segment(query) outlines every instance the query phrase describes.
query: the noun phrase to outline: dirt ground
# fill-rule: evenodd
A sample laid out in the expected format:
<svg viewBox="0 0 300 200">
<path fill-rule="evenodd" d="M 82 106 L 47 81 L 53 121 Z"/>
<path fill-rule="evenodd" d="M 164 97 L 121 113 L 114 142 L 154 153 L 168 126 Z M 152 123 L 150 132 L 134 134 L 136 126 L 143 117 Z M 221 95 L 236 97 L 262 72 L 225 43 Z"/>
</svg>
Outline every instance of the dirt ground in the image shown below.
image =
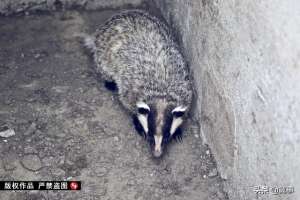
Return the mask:
<svg viewBox="0 0 300 200">
<path fill-rule="evenodd" d="M 0 129 L 8 127 L 15 131 L 15 135 L 7 138 L 0 137 L 0 180 L 82 180 L 82 191 L 41 191 L 15 192 L 9 191 L 0 193 L 0 200 L 51 200 L 70 199 L 90 200 L 94 199 L 109 200 L 186 200 L 219 200 L 227 199 L 227 195 L 223 191 L 223 182 L 217 172 L 215 164 L 208 148 L 202 144 L 197 123 L 192 118 L 188 121 L 182 143 L 172 142 L 163 158 L 158 160 L 152 158 L 147 144 L 134 130 L 131 119 L 118 103 L 116 95 L 105 89 L 101 81 L 92 70 L 93 64 L 91 57 L 76 37 L 76 33 L 86 32 L 91 33 L 99 25 L 116 11 L 108 10 L 104 11 L 86 12 L 70 11 L 20 16 L 0 17 Z"/>
</svg>

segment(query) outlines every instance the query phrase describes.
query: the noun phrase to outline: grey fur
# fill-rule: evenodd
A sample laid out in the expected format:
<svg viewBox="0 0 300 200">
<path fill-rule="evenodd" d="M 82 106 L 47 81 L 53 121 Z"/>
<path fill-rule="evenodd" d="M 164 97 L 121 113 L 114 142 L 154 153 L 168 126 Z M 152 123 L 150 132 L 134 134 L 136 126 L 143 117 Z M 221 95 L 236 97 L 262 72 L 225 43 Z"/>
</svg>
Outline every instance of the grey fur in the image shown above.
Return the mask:
<svg viewBox="0 0 300 200">
<path fill-rule="evenodd" d="M 162 21 L 146 12 L 141 10 L 128 10 L 114 16 L 98 29 L 94 35 L 86 38 L 86 46 L 90 48 L 93 53 L 97 71 L 108 81 L 114 81 L 117 85 L 119 98 L 124 107 L 131 112 L 136 112 L 136 102 L 142 101 L 148 104 L 156 104 L 159 99 L 166 101 L 168 105 L 179 106 L 187 106 L 189 109 L 192 99 L 192 86 L 187 66 L 177 44 L 176 44 L 169 28 Z"/>
</svg>

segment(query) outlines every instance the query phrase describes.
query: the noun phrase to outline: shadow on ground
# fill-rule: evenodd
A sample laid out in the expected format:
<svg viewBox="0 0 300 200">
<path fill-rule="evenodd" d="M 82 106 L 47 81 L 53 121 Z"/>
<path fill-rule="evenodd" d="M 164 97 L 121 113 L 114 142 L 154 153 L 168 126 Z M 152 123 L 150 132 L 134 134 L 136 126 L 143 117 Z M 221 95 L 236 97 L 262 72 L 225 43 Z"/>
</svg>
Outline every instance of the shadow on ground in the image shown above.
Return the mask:
<svg viewBox="0 0 300 200">
<path fill-rule="evenodd" d="M 158 161 L 152 159 L 145 141 L 136 134 L 129 118 L 117 101 L 115 95 L 105 89 L 100 81 L 96 79 L 92 69 L 93 63 L 74 35 L 81 32 L 91 32 L 106 19 L 116 11 L 86 12 L 69 11 L 18 17 L 0 17 L 0 127 L 9 127 L 15 131 L 15 135 L 7 138 L 0 138 L 0 180 L 82 180 L 82 188 L 81 192 L 67 191 L 56 191 L 0 192 L 0 199 L 16 200 L 69 199 L 87 199 L 116 200 L 120 199 L 171 200 L 182 199 L 197 200 L 213 200 L 226 199 L 222 189 L 222 181 L 218 175 L 211 155 L 207 147 L 202 144 L 197 124 L 189 120 L 182 143 L 173 144 L 162 160 Z"/>
</svg>

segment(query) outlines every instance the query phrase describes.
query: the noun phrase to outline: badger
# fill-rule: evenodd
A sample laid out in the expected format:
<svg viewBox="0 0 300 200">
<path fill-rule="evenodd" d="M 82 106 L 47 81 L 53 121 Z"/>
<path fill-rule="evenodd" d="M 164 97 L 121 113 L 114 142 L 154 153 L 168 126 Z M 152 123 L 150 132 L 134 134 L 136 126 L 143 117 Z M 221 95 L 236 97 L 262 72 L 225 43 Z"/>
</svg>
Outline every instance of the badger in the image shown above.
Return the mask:
<svg viewBox="0 0 300 200">
<path fill-rule="evenodd" d="M 192 96 L 192 86 L 191 79 L 187 65 L 172 31 L 164 21 L 146 11 L 140 10 L 125 10 L 113 16 L 97 29 L 94 34 L 85 38 L 85 45 L 91 50 L 95 64 L 96 72 L 100 74 L 106 85 L 109 89 L 116 90 L 117 95 L 120 102 L 133 118 L 133 123 L 138 133 L 143 136 L 149 142 L 151 151 L 154 157 L 161 157 L 167 144 L 173 139 L 182 141 L 182 127 L 191 106 Z"/>
</svg>

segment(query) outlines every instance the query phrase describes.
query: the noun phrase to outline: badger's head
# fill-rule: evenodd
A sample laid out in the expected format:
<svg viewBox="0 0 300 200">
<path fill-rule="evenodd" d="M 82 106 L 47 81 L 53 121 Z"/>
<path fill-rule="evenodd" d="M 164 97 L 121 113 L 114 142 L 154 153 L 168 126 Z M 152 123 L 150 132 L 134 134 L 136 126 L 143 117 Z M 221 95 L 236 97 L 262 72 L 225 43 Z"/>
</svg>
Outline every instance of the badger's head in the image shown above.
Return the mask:
<svg viewBox="0 0 300 200">
<path fill-rule="evenodd" d="M 160 157 L 163 153 L 163 151 L 167 143 L 173 138 L 181 140 L 181 126 L 184 120 L 185 114 L 187 107 L 182 105 L 176 105 L 168 103 L 162 100 L 157 101 L 157 102 L 150 104 L 141 101 L 136 103 L 136 112 L 134 117 L 134 121 L 135 127 L 140 134 L 145 136 L 148 141 L 150 145 L 151 150 L 154 157 Z"/>
</svg>

